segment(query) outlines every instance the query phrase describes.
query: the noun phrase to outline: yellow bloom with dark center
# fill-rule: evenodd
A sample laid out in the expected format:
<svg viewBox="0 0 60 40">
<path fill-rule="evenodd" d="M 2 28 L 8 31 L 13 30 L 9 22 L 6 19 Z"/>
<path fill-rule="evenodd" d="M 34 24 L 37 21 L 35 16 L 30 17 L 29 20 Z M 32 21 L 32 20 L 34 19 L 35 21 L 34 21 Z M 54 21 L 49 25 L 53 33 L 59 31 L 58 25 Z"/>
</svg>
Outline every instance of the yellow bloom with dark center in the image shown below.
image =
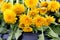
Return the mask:
<svg viewBox="0 0 60 40">
<path fill-rule="evenodd" d="M 57 12 L 58 11 L 60 6 L 59 7 L 59 2 L 55 1 L 50 1 L 48 5 L 48 10 L 52 10 L 50 11 L 55 12 L 53 11 Z"/>
<path fill-rule="evenodd" d="M 5 10 L 3 16 L 5 17 L 3 17 L 5 22 L 9 24 L 14 24 L 16 21 L 17 20 L 16 15 L 12 10 L 7 9 L 6 12 Z"/>
<path fill-rule="evenodd" d="M 2 4 L 2 8 L 1 9 L 3 13 L 6 9 L 11 9 L 12 8 L 12 4 L 10 3 L 5 2 Z"/>
<path fill-rule="evenodd" d="M 21 15 L 25 10 L 25 8 L 23 4 L 19 4 L 18 2 L 18 4 L 17 3 L 13 6 L 13 10 L 18 16 Z"/>
<path fill-rule="evenodd" d="M 40 3 L 40 6 L 43 7 L 47 7 L 48 6 L 48 2 L 44 1 Z"/>
<path fill-rule="evenodd" d="M 38 12 L 35 8 L 34 10 L 30 10 L 28 14 L 28 16 L 32 17 L 32 18 L 36 16 L 37 16 Z"/>
<path fill-rule="evenodd" d="M 25 32 L 32 32 L 34 30 L 30 27 L 24 27 L 23 30 Z"/>
<path fill-rule="evenodd" d="M 36 26 L 38 28 L 44 25 L 45 25 L 45 23 L 46 19 L 44 17 L 40 16 L 36 16 L 33 20 L 33 22 Z"/>
<path fill-rule="evenodd" d="M 38 2 L 38 0 L 24 0 L 25 5 L 30 8 L 37 6 Z"/>
<path fill-rule="evenodd" d="M 43 7 L 39 8 L 40 15 L 41 14 L 43 15 L 47 13 L 47 8 L 46 7 Z"/>
<path fill-rule="evenodd" d="M 55 18 L 53 16 L 51 17 L 52 16 L 47 16 L 46 19 L 46 25 L 50 25 L 51 23 L 55 22 Z"/>
<path fill-rule="evenodd" d="M 24 24 L 20 23 L 19 24 L 18 28 L 22 28 L 22 29 L 26 26 Z"/>
<path fill-rule="evenodd" d="M 18 28 L 24 29 L 26 26 L 26 28 L 30 26 L 31 25 L 24 25 L 23 23 L 19 23 Z"/>
<path fill-rule="evenodd" d="M 22 15 L 21 17 L 20 15 L 20 20 L 19 21 L 20 23 L 25 25 L 26 26 L 32 24 L 32 18 L 30 18 L 30 17 L 26 15 Z"/>
</svg>

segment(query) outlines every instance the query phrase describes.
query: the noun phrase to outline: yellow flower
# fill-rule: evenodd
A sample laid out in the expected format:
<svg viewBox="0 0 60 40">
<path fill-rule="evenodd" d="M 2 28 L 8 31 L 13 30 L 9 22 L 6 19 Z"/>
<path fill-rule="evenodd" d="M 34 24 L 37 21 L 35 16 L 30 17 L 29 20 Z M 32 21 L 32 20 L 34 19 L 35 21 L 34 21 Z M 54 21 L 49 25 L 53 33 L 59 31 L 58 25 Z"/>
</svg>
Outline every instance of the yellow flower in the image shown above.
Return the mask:
<svg viewBox="0 0 60 40">
<path fill-rule="evenodd" d="M 31 25 L 24 25 L 23 23 L 19 23 L 18 28 L 22 28 L 22 29 L 26 27 L 29 27 Z"/>
<path fill-rule="evenodd" d="M 21 14 L 25 11 L 25 8 L 23 4 L 18 4 L 16 3 L 13 7 L 13 11 L 19 16 Z"/>
<path fill-rule="evenodd" d="M 60 22 L 60 17 L 58 20 L 59 24 Z"/>
<path fill-rule="evenodd" d="M 1 3 L 5 0 L 0 0 L 0 4 Z"/>
<path fill-rule="evenodd" d="M 5 2 L 2 4 L 2 8 L 1 9 L 3 13 L 6 9 L 11 9 L 12 8 L 12 4 L 10 3 Z"/>
<path fill-rule="evenodd" d="M 26 26 L 24 24 L 20 23 L 19 24 L 18 28 L 22 28 L 22 29 Z"/>
<path fill-rule="evenodd" d="M 49 6 L 48 5 L 48 2 L 44 1 L 40 3 L 40 6 L 45 7 Z"/>
<path fill-rule="evenodd" d="M 38 0 L 24 0 L 25 5 L 30 8 L 37 6 Z"/>
<path fill-rule="evenodd" d="M 52 2 L 49 2 L 48 6 L 48 10 L 51 10 L 53 13 L 55 11 L 56 13 L 59 9 L 59 2 L 55 1 L 50 1 Z"/>
<path fill-rule="evenodd" d="M 26 25 L 30 25 L 32 22 L 32 18 L 30 18 L 30 17 L 26 15 L 22 15 L 21 17 L 20 15 L 20 19 L 19 22 L 25 25 L 26 27 Z"/>
<path fill-rule="evenodd" d="M 32 17 L 32 18 L 36 16 L 38 13 L 38 12 L 35 8 L 34 10 L 30 10 L 28 14 L 28 16 Z"/>
<path fill-rule="evenodd" d="M 44 25 L 46 20 L 44 17 L 40 16 L 36 16 L 33 20 L 33 22 L 36 26 L 38 28 Z"/>
<path fill-rule="evenodd" d="M 51 23 L 55 22 L 55 18 L 53 16 L 51 17 L 52 16 L 47 16 L 46 19 L 46 25 L 50 25 Z"/>
<path fill-rule="evenodd" d="M 25 32 L 32 32 L 34 30 L 30 27 L 24 27 L 23 30 Z"/>
<path fill-rule="evenodd" d="M 6 23 L 13 24 L 16 22 L 17 18 L 16 19 L 16 14 L 11 10 L 7 9 L 8 10 L 4 11 L 3 17 L 4 15 L 4 20 Z"/>
<path fill-rule="evenodd" d="M 42 15 L 46 14 L 47 10 L 47 8 L 45 7 L 41 7 L 39 10 L 40 14 L 42 14 Z"/>
</svg>

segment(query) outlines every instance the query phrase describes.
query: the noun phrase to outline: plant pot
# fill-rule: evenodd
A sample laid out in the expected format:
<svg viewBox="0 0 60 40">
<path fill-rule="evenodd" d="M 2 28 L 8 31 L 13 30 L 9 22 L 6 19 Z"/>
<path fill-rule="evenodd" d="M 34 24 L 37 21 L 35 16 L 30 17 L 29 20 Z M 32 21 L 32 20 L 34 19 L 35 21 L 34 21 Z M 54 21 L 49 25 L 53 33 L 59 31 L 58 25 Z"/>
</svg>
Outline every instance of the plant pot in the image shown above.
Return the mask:
<svg viewBox="0 0 60 40">
<path fill-rule="evenodd" d="M 36 33 L 26 33 L 24 32 L 21 37 L 18 37 L 21 38 L 22 40 L 38 40 L 38 35 L 40 35 L 41 33 L 40 31 Z M 45 40 L 50 40 L 51 38 L 46 36 L 46 35 L 44 35 Z M 44 33 L 44 34 L 46 34 Z M 22 37 L 22 38 L 21 37 Z"/>
<path fill-rule="evenodd" d="M 9 36 L 9 34 L 4 34 L 2 38 L 5 40 L 7 40 L 7 39 Z"/>
<path fill-rule="evenodd" d="M 23 36 L 22 40 L 38 40 L 38 34 L 36 33 L 23 33 L 23 35 L 21 36 Z"/>
</svg>

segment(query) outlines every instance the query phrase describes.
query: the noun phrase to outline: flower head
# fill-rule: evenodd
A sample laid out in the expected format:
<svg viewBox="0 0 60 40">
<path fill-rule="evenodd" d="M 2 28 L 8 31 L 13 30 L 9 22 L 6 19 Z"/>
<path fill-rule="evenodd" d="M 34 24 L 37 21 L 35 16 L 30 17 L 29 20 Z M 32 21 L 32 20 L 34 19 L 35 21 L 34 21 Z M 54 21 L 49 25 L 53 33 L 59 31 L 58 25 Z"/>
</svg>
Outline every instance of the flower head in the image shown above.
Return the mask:
<svg viewBox="0 0 60 40">
<path fill-rule="evenodd" d="M 13 24 L 16 22 L 17 18 L 16 19 L 16 14 L 11 10 L 7 9 L 8 10 L 4 11 L 3 17 L 4 15 L 4 20 L 6 23 Z"/>
<path fill-rule="evenodd" d="M 50 25 L 51 23 L 55 22 L 55 18 L 53 16 L 51 17 L 52 16 L 47 16 L 46 19 L 46 25 Z"/>
<path fill-rule="evenodd" d="M 28 16 L 32 17 L 32 18 L 36 16 L 37 16 L 38 12 L 35 8 L 34 10 L 30 10 L 28 14 Z"/>
<path fill-rule="evenodd" d="M 17 27 L 21 28 L 24 32 L 32 32 L 33 29 L 29 26 L 31 25 L 24 26 L 26 25 L 19 23 L 19 26 Z"/>
<path fill-rule="evenodd" d="M 30 8 L 37 6 L 38 0 L 24 0 L 25 5 Z"/>
<path fill-rule="evenodd" d="M 59 2 L 55 1 L 50 1 L 48 5 L 48 10 L 52 10 L 50 11 L 55 12 L 53 11 L 57 12 L 58 11 L 60 6 L 59 7 Z"/>
<path fill-rule="evenodd" d="M 11 9 L 12 8 L 12 4 L 10 3 L 5 2 L 2 4 L 2 8 L 1 9 L 3 13 L 6 9 Z"/>
<path fill-rule="evenodd" d="M 25 11 L 25 8 L 23 4 L 15 4 L 13 7 L 13 11 L 19 16 L 21 14 Z"/>
<path fill-rule="evenodd" d="M 25 32 L 32 32 L 34 30 L 30 27 L 24 27 L 23 30 Z"/>
<path fill-rule="evenodd" d="M 60 22 L 60 17 L 58 20 L 59 24 Z"/>
<path fill-rule="evenodd" d="M 24 29 L 22 28 L 26 27 L 30 25 L 25 26 L 23 23 L 19 23 L 18 27 Z"/>
<path fill-rule="evenodd" d="M 44 1 L 43 2 L 42 1 L 40 5 L 43 7 L 47 7 L 48 6 L 48 2 Z"/>
<path fill-rule="evenodd" d="M 0 4 L 1 3 L 5 0 L 0 0 Z"/>
<path fill-rule="evenodd" d="M 20 15 L 20 20 L 18 21 L 26 26 L 31 24 L 32 22 L 32 18 L 30 18 L 30 17 L 26 15 L 22 15 L 21 17 Z"/>
<path fill-rule="evenodd" d="M 47 8 L 46 7 L 43 7 L 39 8 L 40 15 L 41 13 L 42 15 L 46 14 L 47 10 Z"/>
<path fill-rule="evenodd" d="M 39 27 L 38 28 L 44 25 L 45 21 L 46 21 L 44 17 L 40 16 L 36 16 L 33 20 L 33 23 L 37 26 L 35 27 Z"/>
</svg>

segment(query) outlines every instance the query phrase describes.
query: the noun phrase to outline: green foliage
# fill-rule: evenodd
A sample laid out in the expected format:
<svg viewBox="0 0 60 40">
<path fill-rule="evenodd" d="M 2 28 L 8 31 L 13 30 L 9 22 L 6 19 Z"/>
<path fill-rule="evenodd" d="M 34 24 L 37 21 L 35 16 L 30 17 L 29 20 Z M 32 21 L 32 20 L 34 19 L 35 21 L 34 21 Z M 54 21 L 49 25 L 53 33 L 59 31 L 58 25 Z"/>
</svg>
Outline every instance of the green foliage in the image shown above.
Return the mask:
<svg viewBox="0 0 60 40">
<path fill-rule="evenodd" d="M 53 31 L 59 35 L 60 35 L 60 30 L 59 32 L 60 28 L 60 24 L 56 25 L 52 25 L 50 26 Z"/>
</svg>

